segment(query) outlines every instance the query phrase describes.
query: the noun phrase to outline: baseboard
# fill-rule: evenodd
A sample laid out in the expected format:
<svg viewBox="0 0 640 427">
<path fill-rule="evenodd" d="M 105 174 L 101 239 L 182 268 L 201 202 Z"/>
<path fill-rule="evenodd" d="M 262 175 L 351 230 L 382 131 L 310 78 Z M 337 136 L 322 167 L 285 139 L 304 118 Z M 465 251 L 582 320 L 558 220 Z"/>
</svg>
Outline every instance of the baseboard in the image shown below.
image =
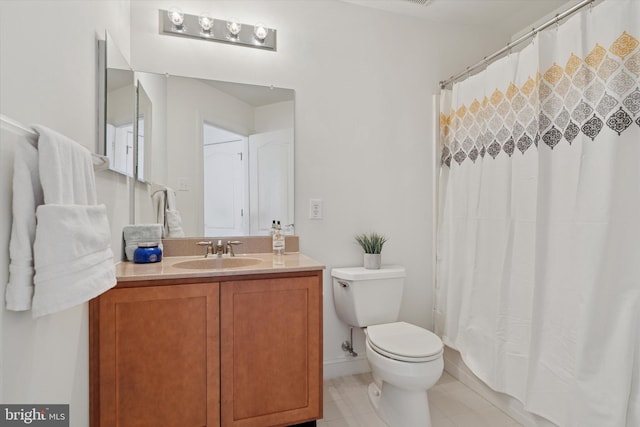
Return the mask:
<svg viewBox="0 0 640 427">
<path fill-rule="evenodd" d="M 451 375 L 521 424 L 526 427 L 557 427 L 556 424 L 525 410 L 521 402 L 514 398 L 505 394 L 494 391 L 481 380 L 477 377 L 471 371 L 465 364 L 459 352 L 448 347 L 445 347 L 444 358 L 444 369 Z"/>
<path fill-rule="evenodd" d="M 370 368 L 365 356 L 359 356 L 355 357 L 347 356 L 344 358 L 329 360 L 325 360 L 323 364 L 323 375 L 325 380 L 349 375 L 353 375 L 370 372 Z"/>
</svg>

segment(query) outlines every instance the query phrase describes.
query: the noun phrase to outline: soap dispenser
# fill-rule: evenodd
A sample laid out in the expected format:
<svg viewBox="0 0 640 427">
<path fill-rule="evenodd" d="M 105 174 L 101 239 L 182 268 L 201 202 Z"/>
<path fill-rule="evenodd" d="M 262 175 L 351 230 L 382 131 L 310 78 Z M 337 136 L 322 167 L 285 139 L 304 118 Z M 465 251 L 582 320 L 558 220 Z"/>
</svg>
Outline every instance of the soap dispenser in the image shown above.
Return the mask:
<svg viewBox="0 0 640 427">
<path fill-rule="evenodd" d="M 285 250 L 285 238 L 282 232 L 280 221 L 277 221 L 274 234 L 272 238 L 274 259 L 278 259 L 284 254 Z"/>
</svg>

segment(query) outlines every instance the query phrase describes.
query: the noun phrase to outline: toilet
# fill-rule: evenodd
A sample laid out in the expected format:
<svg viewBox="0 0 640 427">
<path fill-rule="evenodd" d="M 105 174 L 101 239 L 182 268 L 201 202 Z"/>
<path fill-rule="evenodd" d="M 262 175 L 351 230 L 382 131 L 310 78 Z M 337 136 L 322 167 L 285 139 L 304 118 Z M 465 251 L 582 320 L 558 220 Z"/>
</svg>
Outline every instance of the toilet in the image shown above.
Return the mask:
<svg viewBox="0 0 640 427">
<path fill-rule="evenodd" d="M 426 329 L 398 320 L 404 286 L 405 270 L 402 266 L 384 266 L 376 271 L 360 267 L 332 269 L 334 303 L 338 317 L 349 326 L 363 328 L 366 338 L 366 354 L 374 379 L 368 389 L 369 399 L 379 416 L 391 427 L 431 427 L 427 390 L 437 382 L 443 371 L 443 344 L 439 337 Z"/>
</svg>

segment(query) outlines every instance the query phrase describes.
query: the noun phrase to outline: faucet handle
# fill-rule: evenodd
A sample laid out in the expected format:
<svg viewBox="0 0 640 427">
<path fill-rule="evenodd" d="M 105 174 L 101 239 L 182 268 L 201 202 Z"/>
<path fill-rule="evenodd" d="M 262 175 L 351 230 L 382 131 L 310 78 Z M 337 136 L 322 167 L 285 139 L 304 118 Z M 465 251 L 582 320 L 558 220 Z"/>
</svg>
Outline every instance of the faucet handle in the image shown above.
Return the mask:
<svg viewBox="0 0 640 427">
<path fill-rule="evenodd" d="M 244 242 L 238 241 L 227 241 L 226 248 L 227 246 L 227 253 L 231 255 L 229 256 L 235 256 L 235 254 L 233 248 L 234 245 L 239 245 L 243 243 Z"/>
<path fill-rule="evenodd" d="M 206 246 L 205 251 L 204 257 L 206 258 L 208 256 L 210 249 L 213 254 L 213 245 L 212 241 L 199 241 L 201 242 L 197 242 L 196 245 L 202 246 Z"/>
</svg>

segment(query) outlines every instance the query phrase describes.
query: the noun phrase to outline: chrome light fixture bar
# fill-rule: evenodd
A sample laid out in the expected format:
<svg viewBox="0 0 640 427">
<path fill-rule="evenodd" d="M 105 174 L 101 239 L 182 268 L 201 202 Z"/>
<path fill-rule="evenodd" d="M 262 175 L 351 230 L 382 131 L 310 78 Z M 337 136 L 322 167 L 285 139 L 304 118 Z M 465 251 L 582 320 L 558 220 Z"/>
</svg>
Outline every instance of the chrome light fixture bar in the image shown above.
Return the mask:
<svg viewBox="0 0 640 427">
<path fill-rule="evenodd" d="M 228 20 L 215 19 L 209 14 L 193 15 L 182 12 L 176 9 L 164 10 L 160 9 L 159 13 L 161 34 L 234 44 L 243 46 L 276 51 L 276 30 L 268 27 L 261 23 L 253 25 L 241 23 L 235 18 Z"/>
</svg>

